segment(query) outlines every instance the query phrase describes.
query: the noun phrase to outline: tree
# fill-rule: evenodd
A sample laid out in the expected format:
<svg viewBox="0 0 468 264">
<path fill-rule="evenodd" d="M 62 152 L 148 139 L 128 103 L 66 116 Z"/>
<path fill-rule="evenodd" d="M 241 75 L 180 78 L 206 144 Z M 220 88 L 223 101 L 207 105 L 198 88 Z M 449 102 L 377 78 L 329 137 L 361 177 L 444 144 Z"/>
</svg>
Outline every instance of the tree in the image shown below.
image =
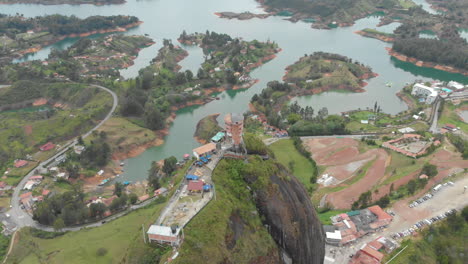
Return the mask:
<svg viewBox="0 0 468 264">
<path fill-rule="evenodd" d="M 150 186 L 155 190 L 160 188 L 159 178 L 161 177 L 161 170 L 157 162 L 152 162 L 150 170 L 148 172 L 148 178 L 147 178 L 149 186 Z"/>
<path fill-rule="evenodd" d="M 176 170 L 177 164 L 177 158 L 173 156 L 169 157 L 164 160 L 164 164 L 162 170 L 162 171 L 168 175 L 169 175 L 174 171 Z"/>
<path fill-rule="evenodd" d="M 417 187 L 417 184 L 415 180 L 413 179 L 414 180 L 410 180 L 407 185 L 407 189 L 409 194 L 414 194 L 415 191 Z"/>
<path fill-rule="evenodd" d="M 186 70 L 185 73 L 185 77 L 188 82 L 192 81 L 194 75 L 193 75 L 192 71 L 188 70 Z"/>
<path fill-rule="evenodd" d="M 120 182 L 116 182 L 114 185 L 114 191 L 113 193 L 119 197 L 121 196 L 124 189 L 124 185 Z"/>
<path fill-rule="evenodd" d="M 78 145 L 84 145 L 85 144 L 83 140 L 82 136 L 79 136 L 77 141 Z"/>
<path fill-rule="evenodd" d="M 146 103 L 145 110 L 143 118 L 144 121 L 146 126 L 147 127 L 152 130 L 157 130 L 163 128 L 165 123 L 163 116 L 158 108 L 154 105 L 150 103 Z"/>
<path fill-rule="evenodd" d="M 61 231 L 65 226 L 65 224 L 62 218 L 58 217 L 60 218 L 57 218 L 54 222 L 53 227 L 55 231 Z"/>
<path fill-rule="evenodd" d="M 89 208 L 90 210 L 90 216 L 96 218 L 101 218 L 107 210 L 107 208 L 105 204 L 98 202 L 100 203 L 92 203 Z"/>
<path fill-rule="evenodd" d="M 423 167 L 423 168 L 421 172 L 422 174 L 426 174 L 427 176 L 432 177 L 436 176 L 438 173 L 437 167 L 436 166 L 432 164 L 426 163 Z"/>
<path fill-rule="evenodd" d="M 292 113 L 288 115 L 287 119 L 289 124 L 293 125 L 294 124 L 298 121 L 301 120 L 301 116 L 298 114 Z"/>
<path fill-rule="evenodd" d="M 465 207 L 464 207 L 461 214 L 464 218 L 467 223 L 468 221 L 468 206 L 467 206 Z"/>
<path fill-rule="evenodd" d="M 135 204 L 138 200 L 138 196 L 134 193 L 131 193 L 129 196 L 129 200 L 131 204 Z"/>
</svg>

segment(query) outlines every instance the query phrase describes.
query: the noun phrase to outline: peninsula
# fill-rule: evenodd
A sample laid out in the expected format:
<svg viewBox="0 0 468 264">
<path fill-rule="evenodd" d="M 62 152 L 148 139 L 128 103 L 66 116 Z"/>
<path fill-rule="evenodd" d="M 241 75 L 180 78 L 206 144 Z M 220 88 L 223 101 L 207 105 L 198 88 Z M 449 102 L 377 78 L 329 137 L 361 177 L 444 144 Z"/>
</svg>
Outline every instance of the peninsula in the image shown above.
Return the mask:
<svg viewBox="0 0 468 264">
<path fill-rule="evenodd" d="M 11 16 L 0 14 L 0 64 L 8 62 L 15 58 L 22 57 L 24 54 L 36 52 L 45 46 L 50 45 L 66 38 L 80 37 L 84 37 L 95 34 L 100 34 L 114 32 L 121 32 L 125 31 L 129 28 L 135 27 L 142 23 L 137 17 L 131 16 L 93 16 L 83 19 L 75 17 L 58 15 L 53 15 L 31 18 L 26 18 L 19 16 Z"/>
</svg>

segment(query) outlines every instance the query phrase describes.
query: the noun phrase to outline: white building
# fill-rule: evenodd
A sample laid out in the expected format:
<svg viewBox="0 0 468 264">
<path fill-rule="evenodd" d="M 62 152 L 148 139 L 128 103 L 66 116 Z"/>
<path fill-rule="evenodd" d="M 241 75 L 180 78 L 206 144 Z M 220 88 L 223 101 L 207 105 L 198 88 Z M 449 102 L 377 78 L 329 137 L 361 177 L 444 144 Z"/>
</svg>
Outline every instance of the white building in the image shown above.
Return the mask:
<svg viewBox="0 0 468 264">
<path fill-rule="evenodd" d="M 433 88 L 418 83 L 413 86 L 413 89 L 411 93 L 413 95 L 421 98 L 425 98 L 425 103 L 427 104 L 431 104 L 434 102 L 438 95 L 438 92 Z"/>
<path fill-rule="evenodd" d="M 450 81 L 447 85 L 450 89 L 451 88 L 458 90 L 464 89 L 465 86 L 462 84 L 454 81 Z"/>
<path fill-rule="evenodd" d="M 161 244 L 169 244 L 172 246 L 176 246 L 180 244 L 183 238 L 183 233 L 182 233 L 180 228 L 174 227 L 163 226 L 155 225 L 151 225 L 147 233 L 149 239 L 149 243 L 154 242 Z"/>
</svg>

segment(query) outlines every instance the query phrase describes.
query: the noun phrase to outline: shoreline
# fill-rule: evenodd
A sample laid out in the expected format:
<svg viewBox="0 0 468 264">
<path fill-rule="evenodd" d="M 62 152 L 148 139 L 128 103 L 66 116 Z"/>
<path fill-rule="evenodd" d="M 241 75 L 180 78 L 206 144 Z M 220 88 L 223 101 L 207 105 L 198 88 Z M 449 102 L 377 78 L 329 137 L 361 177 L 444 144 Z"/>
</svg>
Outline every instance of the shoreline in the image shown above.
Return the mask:
<svg viewBox="0 0 468 264">
<path fill-rule="evenodd" d="M 128 29 L 136 27 L 143 23 L 143 21 L 137 21 L 139 22 L 132 23 L 121 27 L 117 27 L 110 29 L 95 30 L 83 33 L 75 33 L 59 36 L 58 36 L 52 40 L 30 48 L 22 50 L 19 50 L 11 54 L 11 56 L 5 56 L 7 57 L 11 57 L 11 59 L 18 59 L 23 57 L 28 54 L 35 53 L 39 51 L 45 47 L 52 45 L 60 41 L 64 40 L 68 38 L 86 37 L 97 34 L 102 34 L 118 32 L 124 32 L 128 31 Z"/>
<path fill-rule="evenodd" d="M 455 68 L 450 66 L 437 64 L 432 62 L 425 62 L 412 57 L 409 57 L 393 50 L 392 48 L 386 47 L 385 49 L 387 50 L 389 55 L 397 59 L 398 60 L 411 63 L 419 67 L 422 67 L 431 68 L 451 73 L 456 73 L 461 74 L 465 76 L 468 76 L 468 71 Z"/>
<path fill-rule="evenodd" d="M 360 30 L 359 31 L 355 31 L 354 33 L 362 36 L 365 37 L 377 39 L 385 42 L 390 43 L 394 42 L 395 40 L 394 38 L 385 36 L 383 35 L 377 34 L 373 34 Z"/>
</svg>

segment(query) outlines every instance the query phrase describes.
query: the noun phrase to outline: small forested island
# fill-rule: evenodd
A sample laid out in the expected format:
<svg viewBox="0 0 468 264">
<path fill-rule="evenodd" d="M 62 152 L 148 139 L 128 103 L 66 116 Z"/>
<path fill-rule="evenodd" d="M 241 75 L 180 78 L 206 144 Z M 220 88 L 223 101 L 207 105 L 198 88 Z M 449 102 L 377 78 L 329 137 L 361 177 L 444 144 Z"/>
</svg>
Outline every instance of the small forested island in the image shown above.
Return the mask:
<svg viewBox="0 0 468 264">
<path fill-rule="evenodd" d="M 338 0 L 334 1 L 320 0 L 314 0 L 310 1 L 304 0 L 259 0 L 265 8 L 268 13 L 283 16 L 292 16 L 288 19 L 294 22 L 301 20 L 314 20 L 312 27 L 327 29 L 339 26 L 351 26 L 356 20 L 376 12 L 387 12 L 396 9 L 401 9 L 405 1 L 391 0 Z"/>
<path fill-rule="evenodd" d="M 283 79 L 284 83 L 276 81 L 270 82 L 262 92 L 253 96 L 251 102 L 251 110 L 257 113 L 270 124 L 275 127 L 282 129 L 286 128 L 282 121 L 286 117 L 289 125 L 292 125 L 288 132 L 298 135 L 303 135 L 309 133 L 316 135 L 331 134 L 343 134 L 349 132 L 346 128 L 347 121 L 339 116 L 328 116 L 328 110 L 323 108 L 315 112 L 313 108 L 308 106 L 304 108 L 300 107 L 297 103 L 289 104 L 290 100 L 294 97 L 310 94 L 315 94 L 331 90 L 345 90 L 353 92 L 364 92 L 362 88 L 367 84 L 363 81 L 377 75 L 369 68 L 342 55 L 321 52 L 317 52 L 311 55 L 307 55 L 301 58 L 295 63 L 287 68 L 287 72 Z M 380 110 L 376 103 L 373 111 L 378 114 Z"/>
<path fill-rule="evenodd" d="M 272 14 L 256 14 L 248 11 L 246 12 L 237 13 L 233 12 L 217 12 L 214 14 L 220 17 L 220 18 L 235 19 L 242 20 L 246 20 L 254 18 L 258 18 L 263 19 L 268 17 Z"/>
<path fill-rule="evenodd" d="M 49 45 L 69 37 L 83 37 L 95 34 L 100 34 L 112 32 L 120 32 L 125 31 L 129 28 L 137 26 L 141 23 L 136 16 L 93 16 L 83 19 L 72 16 L 53 15 L 31 18 L 26 18 L 22 16 L 11 16 L 0 14 L 0 64 L 7 62 L 16 57 L 20 57 L 28 53 L 33 53 L 39 50 L 44 46 Z"/>
<path fill-rule="evenodd" d="M 75 5 L 84 4 L 103 5 L 116 4 L 120 4 L 125 3 L 125 0 L 0 0 L 0 4 L 15 4 L 19 3 L 32 4 L 55 5 L 66 4 Z"/>
<path fill-rule="evenodd" d="M 367 84 L 363 81 L 376 76 L 372 69 L 341 55 L 321 52 L 317 52 L 310 55 L 302 57 L 296 62 L 286 68 L 286 73 L 283 80 L 294 85 L 295 89 L 294 94 L 300 95 L 309 94 L 315 94 L 330 90 L 348 90 L 354 92 L 364 92 L 362 88 Z"/>
</svg>

